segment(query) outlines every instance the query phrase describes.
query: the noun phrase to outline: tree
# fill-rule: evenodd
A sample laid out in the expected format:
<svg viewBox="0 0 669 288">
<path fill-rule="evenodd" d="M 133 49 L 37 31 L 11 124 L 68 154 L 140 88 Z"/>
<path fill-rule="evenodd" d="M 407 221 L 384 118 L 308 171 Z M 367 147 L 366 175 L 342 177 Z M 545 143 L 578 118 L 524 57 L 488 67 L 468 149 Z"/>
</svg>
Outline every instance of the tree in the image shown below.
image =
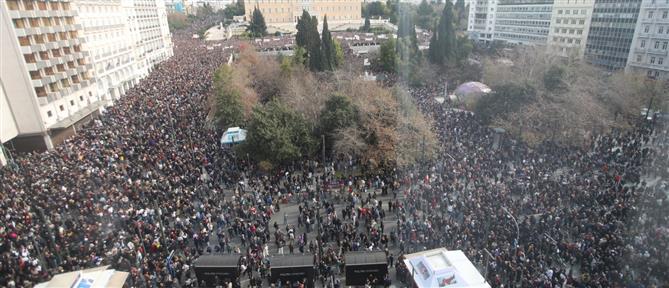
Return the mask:
<svg viewBox="0 0 669 288">
<path fill-rule="evenodd" d="M 457 54 L 456 51 L 457 45 L 455 32 L 453 26 L 453 11 L 451 2 L 447 1 L 442 12 L 438 25 L 435 30 L 435 34 L 431 40 L 429 50 L 430 62 L 441 65 L 450 63 L 454 60 Z"/>
<path fill-rule="evenodd" d="M 303 14 L 298 20 L 296 38 L 296 44 L 306 49 L 307 60 L 309 68 L 313 71 L 322 71 L 323 69 L 322 61 L 321 40 L 317 28 L 318 22 L 316 17 L 312 17 L 306 10 L 303 10 Z"/>
<path fill-rule="evenodd" d="M 458 30 L 466 30 L 467 24 L 468 6 L 465 6 L 464 0 L 457 0 L 454 7 L 457 17 L 456 21 Z"/>
<path fill-rule="evenodd" d="M 337 54 L 336 47 L 330 32 L 328 28 L 327 17 L 328 16 L 324 16 L 323 23 L 323 29 L 321 34 L 322 40 L 321 46 L 323 55 L 322 62 L 322 69 L 331 71 L 336 69 L 338 65 L 337 58 Z"/>
<path fill-rule="evenodd" d="M 335 39 L 333 39 L 333 41 L 335 49 L 335 59 L 338 67 L 344 63 L 344 51 L 339 41 Z"/>
<path fill-rule="evenodd" d="M 181 29 L 185 28 L 188 24 L 188 20 L 186 16 L 182 13 L 169 13 L 167 16 L 168 24 L 170 31 L 180 30 Z"/>
<path fill-rule="evenodd" d="M 368 14 L 365 15 L 365 19 L 364 26 L 360 29 L 364 32 L 369 32 L 371 29 L 371 24 L 370 19 Z"/>
<path fill-rule="evenodd" d="M 327 101 L 321 113 L 319 124 L 319 135 L 325 135 L 326 141 L 326 148 L 331 150 L 333 146 L 336 133 L 343 129 L 357 125 L 359 121 L 358 116 L 358 109 L 353 104 L 349 98 L 340 94 L 333 94 Z"/>
<path fill-rule="evenodd" d="M 552 65 L 544 74 L 543 82 L 545 88 L 549 91 L 556 91 L 565 88 L 563 81 L 563 79 L 565 72 L 564 68 L 560 66 L 556 65 Z"/>
<path fill-rule="evenodd" d="M 476 104 L 475 109 L 476 115 L 481 119 L 484 124 L 491 124 L 495 119 L 500 117 L 505 118 L 506 116 L 519 110 L 523 107 L 530 104 L 534 101 L 536 95 L 536 91 L 533 87 L 526 85 L 508 84 L 495 88 L 495 92 L 482 96 Z"/>
<path fill-rule="evenodd" d="M 390 11 L 388 9 L 384 3 L 380 2 L 372 2 L 368 4 L 364 6 L 363 6 L 365 11 L 365 15 L 370 16 L 386 17 L 388 16 Z"/>
<path fill-rule="evenodd" d="M 219 125 L 224 127 L 235 126 L 242 126 L 244 113 L 240 93 L 231 86 L 233 82 L 232 70 L 231 66 L 223 65 L 214 73 L 214 81 L 215 103 L 216 107 L 215 112 L 215 116 Z"/>
<path fill-rule="evenodd" d="M 273 164 L 285 164 L 313 154 L 316 146 L 316 142 L 312 136 L 312 128 L 306 120 L 300 115 L 279 101 L 273 100 L 265 105 L 257 107 L 254 111 L 248 127 L 248 131 L 246 141 L 238 148 L 249 154 L 255 161 L 267 161 Z"/>
<path fill-rule="evenodd" d="M 253 37 L 261 37 L 267 34 L 267 29 L 264 17 L 258 7 L 255 7 L 252 13 L 252 18 L 249 25 L 248 30 L 252 36 Z"/>
<path fill-rule="evenodd" d="M 378 65 L 380 68 L 382 70 L 389 73 L 394 73 L 398 62 L 397 54 L 395 46 L 395 39 L 392 38 L 386 41 L 381 45 L 379 55 L 377 59 Z"/>
<path fill-rule="evenodd" d="M 427 29 L 431 26 L 433 17 L 433 12 L 434 12 L 432 7 L 426 0 L 422 0 L 420 4 L 418 6 L 416 16 L 416 25 L 421 28 L 426 29 Z"/>
<path fill-rule="evenodd" d="M 197 8 L 196 13 L 196 17 L 201 19 L 205 18 L 214 13 L 213 7 L 209 4 L 208 3 L 204 3 L 204 5 L 200 7 Z"/>
</svg>

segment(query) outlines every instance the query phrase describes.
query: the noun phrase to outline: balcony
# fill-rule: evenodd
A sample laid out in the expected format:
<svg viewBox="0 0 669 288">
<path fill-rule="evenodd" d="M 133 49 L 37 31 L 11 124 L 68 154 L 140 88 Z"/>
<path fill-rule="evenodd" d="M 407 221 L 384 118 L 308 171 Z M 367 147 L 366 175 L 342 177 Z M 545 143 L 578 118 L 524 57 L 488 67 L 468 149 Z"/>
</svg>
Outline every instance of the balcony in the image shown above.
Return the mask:
<svg viewBox="0 0 669 288">
<path fill-rule="evenodd" d="M 46 75 L 41 78 L 41 86 L 46 86 L 49 84 L 56 82 L 57 80 L 55 75 Z"/>
<path fill-rule="evenodd" d="M 77 72 L 80 73 L 85 73 L 87 71 L 87 67 L 85 66 L 77 66 L 76 69 Z"/>
<path fill-rule="evenodd" d="M 37 15 L 36 11 L 32 10 L 19 10 L 19 17 L 17 18 L 36 18 L 37 16 Z"/>
<path fill-rule="evenodd" d="M 49 49 L 58 49 L 59 47 L 59 46 L 58 42 L 49 42 L 45 44 L 45 47 Z"/>
<path fill-rule="evenodd" d="M 42 83 L 42 79 L 35 79 L 31 80 L 31 82 L 33 87 L 40 87 L 44 86 L 43 81 Z"/>
</svg>

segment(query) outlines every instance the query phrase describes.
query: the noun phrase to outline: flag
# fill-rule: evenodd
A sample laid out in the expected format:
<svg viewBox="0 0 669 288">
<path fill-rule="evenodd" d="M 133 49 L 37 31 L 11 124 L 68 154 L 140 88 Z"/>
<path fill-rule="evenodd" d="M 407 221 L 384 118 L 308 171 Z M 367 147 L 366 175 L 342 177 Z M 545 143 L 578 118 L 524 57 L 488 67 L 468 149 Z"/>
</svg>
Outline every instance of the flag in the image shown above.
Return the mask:
<svg viewBox="0 0 669 288">
<path fill-rule="evenodd" d="M 168 271 L 172 277 L 175 277 L 175 272 L 173 268 L 172 261 L 173 256 L 174 252 L 174 250 L 173 249 L 166 259 L 166 266 Z"/>
</svg>

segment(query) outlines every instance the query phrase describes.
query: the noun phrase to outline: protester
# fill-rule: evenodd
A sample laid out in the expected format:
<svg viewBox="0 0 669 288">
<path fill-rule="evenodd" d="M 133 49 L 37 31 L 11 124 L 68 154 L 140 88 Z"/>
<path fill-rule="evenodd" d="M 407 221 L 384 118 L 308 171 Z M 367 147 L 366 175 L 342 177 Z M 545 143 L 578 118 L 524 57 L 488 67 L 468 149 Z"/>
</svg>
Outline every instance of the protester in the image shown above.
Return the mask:
<svg viewBox="0 0 669 288">
<path fill-rule="evenodd" d="M 132 287 L 203 287 L 195 277 L 191 264 L 200 255 L 208 253 L 239 253 L 239 279 L 233 283 L 218 283 L 224 287 L 255 286 L 295 287 L 305 283 L 270 283 L 269 272 L 272 257 L 278 254 L 313 254 L 319 283 L 338 288 L 344 269 L 344 254 L 349 251 L 384 251 L 401 281 L 408 281 L 403 254 L 438 247 L 463 250 L 482 270 L 492 286 L 555 287 L 565 283 L 585 287 L 618 287 L 636 284 L 655 285 L 669 282 L 669 237 L 666 187 L 668 155 L 666 125 L 640 125 L 635 130 L 596 137 L 588 149 L 558 147 L 548 142 L 531 149 L 506 134 L 497 151 L 493 149 L 493 131 L 479 124 L 473 114 L 450 109 L 433 100 L 441 91 L 434 87 L 409 90 L 424 113 L 433 118 L 442 149 L 436 160 L 386 174 L 342 176 L 334 171 L 353 171 L 361 165 L 352 157 L 336 157 L 324 165 L 307 160 L 289 165 L 272 174 L 258 175 L 254 166 L 218 145 L 222 131 L 208 124 L 206 108 L 214 70 L 224 62 L 240 42 L 232 39 L 209 51 L 203 41 L 188 36 L 216 21 L 199 21 L 173 37 L 175 53 L 97 119 L 52 151 L 19 155 L 13 164 L 0 170 L 0 286 L 30 287 L 58 273 L 105 265 L 130 273 L 128 284 Z M 378 279 L 370 274 L 369 285 L 388 285 L 390 278 Z M 279 211 L 299 205 L 297 216 Z"/>
</svg>

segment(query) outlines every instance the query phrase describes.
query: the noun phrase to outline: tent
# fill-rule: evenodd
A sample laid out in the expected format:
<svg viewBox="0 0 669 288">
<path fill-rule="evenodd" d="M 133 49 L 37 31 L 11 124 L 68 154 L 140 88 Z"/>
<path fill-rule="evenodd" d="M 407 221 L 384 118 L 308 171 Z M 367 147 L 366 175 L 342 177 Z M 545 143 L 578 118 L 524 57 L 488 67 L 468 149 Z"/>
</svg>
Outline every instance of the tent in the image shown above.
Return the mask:
<svg viewBox="0 0 669 288">
<path fill-rule="evenodd" d="M 313 255 L 290 255 L 288 256 L 276 256 L 271 259 L 270 266 L 270 275 L 271 283 L 275 283 L 280 280 L 283 284 L 287 281 L 293 282 L 304 281 L 305 287 L 314 288 L 314 274 L 315 272 L 313 263 L 314 259 Z"/>
<path fill-rule="evenodd" d="M 345 255 L 345 261 L 346 285 L 351 286 L 361 286 L 366 284 L 369 275 L 370 275 L 382 282 L 388 272 L 388 264 L 385 252 L 378 251 L 380 252 L 350 252 Z"/>
<path fill-rule="evenodd" d="M 228 128 L 221 138 L 220 143 L 221 141 L 221 145 L 230 145 L 241 142 L 245 141 L 247 133 L 247 131 L 238 127 L 230 127 L 232 128 Z"/>
<path fill-rule="evenodd" d="M 439 248 L 405 255 L 404 263 L 406 266 L 416 287 L 444 287 L 448 288 L 455 287 L 490 288 L 490 286 L 461 250 L 456 250 L 450 251 L 443 248 Z"/>
<path fill-rule="evenodd" d="M 202 255 L 193 262 L 193 265 L 198 282 L 204 281 L 208 287 L 223 283 L 225 281 L 236 281 L 238 277 L 238 265 L 241 255 L 237 254 L 211 254 L 209 255 Z"/>
</svg>

